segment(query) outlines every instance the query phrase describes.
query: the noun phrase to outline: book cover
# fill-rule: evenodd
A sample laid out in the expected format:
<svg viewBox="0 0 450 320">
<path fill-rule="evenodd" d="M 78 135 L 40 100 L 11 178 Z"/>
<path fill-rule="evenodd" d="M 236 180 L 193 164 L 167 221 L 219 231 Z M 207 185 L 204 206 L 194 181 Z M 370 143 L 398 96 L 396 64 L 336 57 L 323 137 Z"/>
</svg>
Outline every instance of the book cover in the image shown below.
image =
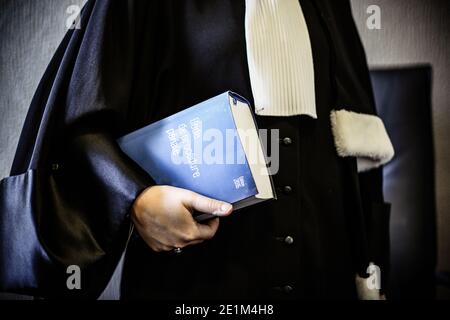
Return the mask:
<svg viewBox="0 0 450 320">
<path fill-rule="evenodd" d="M 236 125 L 229 102 L 238 99 L 248 107 L 248 102 L 238 95 L 231 92 L 224 93 L 136 131 L 117 140 L 121 149 L 150 175 L 158 185 L 168 185 L 188 189 L 208 197 L 224 201 L 233 204 L 257 195 L 258 190 L 237 131 Z"/>
</svg>

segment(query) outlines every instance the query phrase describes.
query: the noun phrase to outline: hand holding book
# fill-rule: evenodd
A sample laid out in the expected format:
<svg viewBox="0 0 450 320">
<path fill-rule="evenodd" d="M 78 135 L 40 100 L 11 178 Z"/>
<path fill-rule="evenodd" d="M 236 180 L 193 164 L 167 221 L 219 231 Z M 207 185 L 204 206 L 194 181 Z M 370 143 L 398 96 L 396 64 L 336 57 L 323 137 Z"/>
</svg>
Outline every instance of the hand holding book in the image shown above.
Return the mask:
<svg viewBox="0 0 450 320">
<path fill-rule="evenodd" d="M 258 129 L 248 101 L 233 92 L 226 92 L 138 130 L 118 139 L 119 145 L 124 152 L 147 172 L 158 185 L 148 189 L 136 200 L 133 210 L 133 220 L 139 233 L 149 246 L 156 251 L 167 251 L 199 243 L 212 238 L 216 233 L 219 223 L 218 219 L 208 219 L 229 215 L 233 209 L 238 210 L 276 197 L 261 143 L 258 136 Z"/>
<path fill-rule="evenodd" d="M 153 250 L 157 252 L 174 250 L 176 248 L 183 248 L 190 245 L 198 244 L 213 237 L 217 231 L 219 224 L 219 219 L 213 219 L 203 223 L 198 223 L 193 216 L 194 211 L 200 212 L 213 215 L 217 217 L 222 217 L 230 215 L 233 209 L 231 204 L 209 198 L 188 190 L 169 186 L 155 186 L 147 189 L 137 198 L 133 206 L 132 215 L 132 219 L 139 234 L 143 239 Z"/>
</svg>

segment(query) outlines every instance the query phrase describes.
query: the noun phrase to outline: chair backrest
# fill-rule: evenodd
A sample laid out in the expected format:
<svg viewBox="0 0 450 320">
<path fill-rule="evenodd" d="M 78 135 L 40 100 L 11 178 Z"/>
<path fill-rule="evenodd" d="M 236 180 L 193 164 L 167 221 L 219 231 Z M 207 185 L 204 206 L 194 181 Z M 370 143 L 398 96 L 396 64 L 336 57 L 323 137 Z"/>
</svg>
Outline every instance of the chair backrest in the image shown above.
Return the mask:
<svg viewBox="0 0 450 320">
<path fill-rule="evenodd" d="M 418 299 L 432 299 L 435 295 L 436 241 L 436 224 L 434 170 L 434 157 L 431 110 L 431 86 L 432 70 L 430 66 L 420 66 L 396 69 L 376 70 L 371 72 L 373 87 L 378 111 L 385 124 L 394 146 L 396 153 L 395 159 L 384 168 L 384 192 L 386 201 L 392 203 L 391 220 L 391 272 L 388 291 L 388 295 L 393 299 L 413 298 Z"/>
</svg>

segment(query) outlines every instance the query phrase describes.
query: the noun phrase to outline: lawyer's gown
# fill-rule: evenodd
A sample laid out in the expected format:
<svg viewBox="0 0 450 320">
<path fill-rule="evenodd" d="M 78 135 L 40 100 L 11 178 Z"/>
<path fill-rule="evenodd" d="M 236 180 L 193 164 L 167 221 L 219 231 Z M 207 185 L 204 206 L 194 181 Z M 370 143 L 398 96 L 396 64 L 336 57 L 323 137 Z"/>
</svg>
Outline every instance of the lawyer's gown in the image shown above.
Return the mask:
<svg viewBox="0 0 450 320">
<path fill-rule="evenodd" d="M 89 0 L 84 10 L 81 29 L 69 32 L 50 65 L 38 89 L 25 124 L 10 177 L 1 183 L 1 211 L 2 263 L 0 282 L 2 289 L 45 296 L 68 296 L 95 297 L 103 290 L 127 242 L 131 223 L 129 209 L 138 194 L 154 183 L 150 177 L 121 152 L 115 142 L 116 138 L 228 90 L 234 91 L 253 101 L 246 56 L 244 23 L 245 1 L 224 0 L 192 1 L 133 1 Z M 365 57 L 352 19 L 349 1 L 300 0 L 311 36 L 316 80 L 318 120 L 302 116 L 290 117 L 257 117 L 259 128 L 280 129 L 280 170 L 273 178 L 279 199 L 241 210 L 220 221 L 219 231 L 213 239 L 200 245 L 185 248 L 181 254 L 153 252 L 135 232 L 131 235 L 125 259 L 121 298 L 163 299 L 168 298 L 356 298 L 355 274 L 364 275 L 369 262 L 373 261 L 388 271 L 387 221 L 389 213 L 381 192 L 381 169 L 358 175 L 355 157 L 338 157 L 330 124 L 330 111 L 346 106 L 357 112 L 375 114 Z M 66 267 L 74 264 L 82 266 L 82 291 L 66 290 Z M 24 234 L 28 234 L 27 240 L 18 240 Z"/>
</svg>

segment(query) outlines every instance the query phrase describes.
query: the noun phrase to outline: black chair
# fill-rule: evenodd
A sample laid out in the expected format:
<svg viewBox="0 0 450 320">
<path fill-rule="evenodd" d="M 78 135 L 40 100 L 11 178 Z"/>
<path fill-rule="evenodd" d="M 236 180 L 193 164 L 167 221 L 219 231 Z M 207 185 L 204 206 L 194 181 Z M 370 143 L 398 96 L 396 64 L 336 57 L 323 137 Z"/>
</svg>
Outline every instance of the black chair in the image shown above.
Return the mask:
<svg viewBox="0 0 450 320">
<path fill-rule="evenodd" d="M 434 299 L 436 282 L 436 222 L 434 170 L 434 157 L 431 110 L 431 102 L 432 70 L 430 66 L 419 66 L 397 69 L 375 70 L 371 72 L 373 87 L 378 111 L 385 124 L 394 146 L 396 155 L 392 162 L 387 165 L 384 170 L 384 190 L 386 201 L 392 203 L 391 220 L 391 273 L 387 292 L 390 299 Z"/>
</svg>

